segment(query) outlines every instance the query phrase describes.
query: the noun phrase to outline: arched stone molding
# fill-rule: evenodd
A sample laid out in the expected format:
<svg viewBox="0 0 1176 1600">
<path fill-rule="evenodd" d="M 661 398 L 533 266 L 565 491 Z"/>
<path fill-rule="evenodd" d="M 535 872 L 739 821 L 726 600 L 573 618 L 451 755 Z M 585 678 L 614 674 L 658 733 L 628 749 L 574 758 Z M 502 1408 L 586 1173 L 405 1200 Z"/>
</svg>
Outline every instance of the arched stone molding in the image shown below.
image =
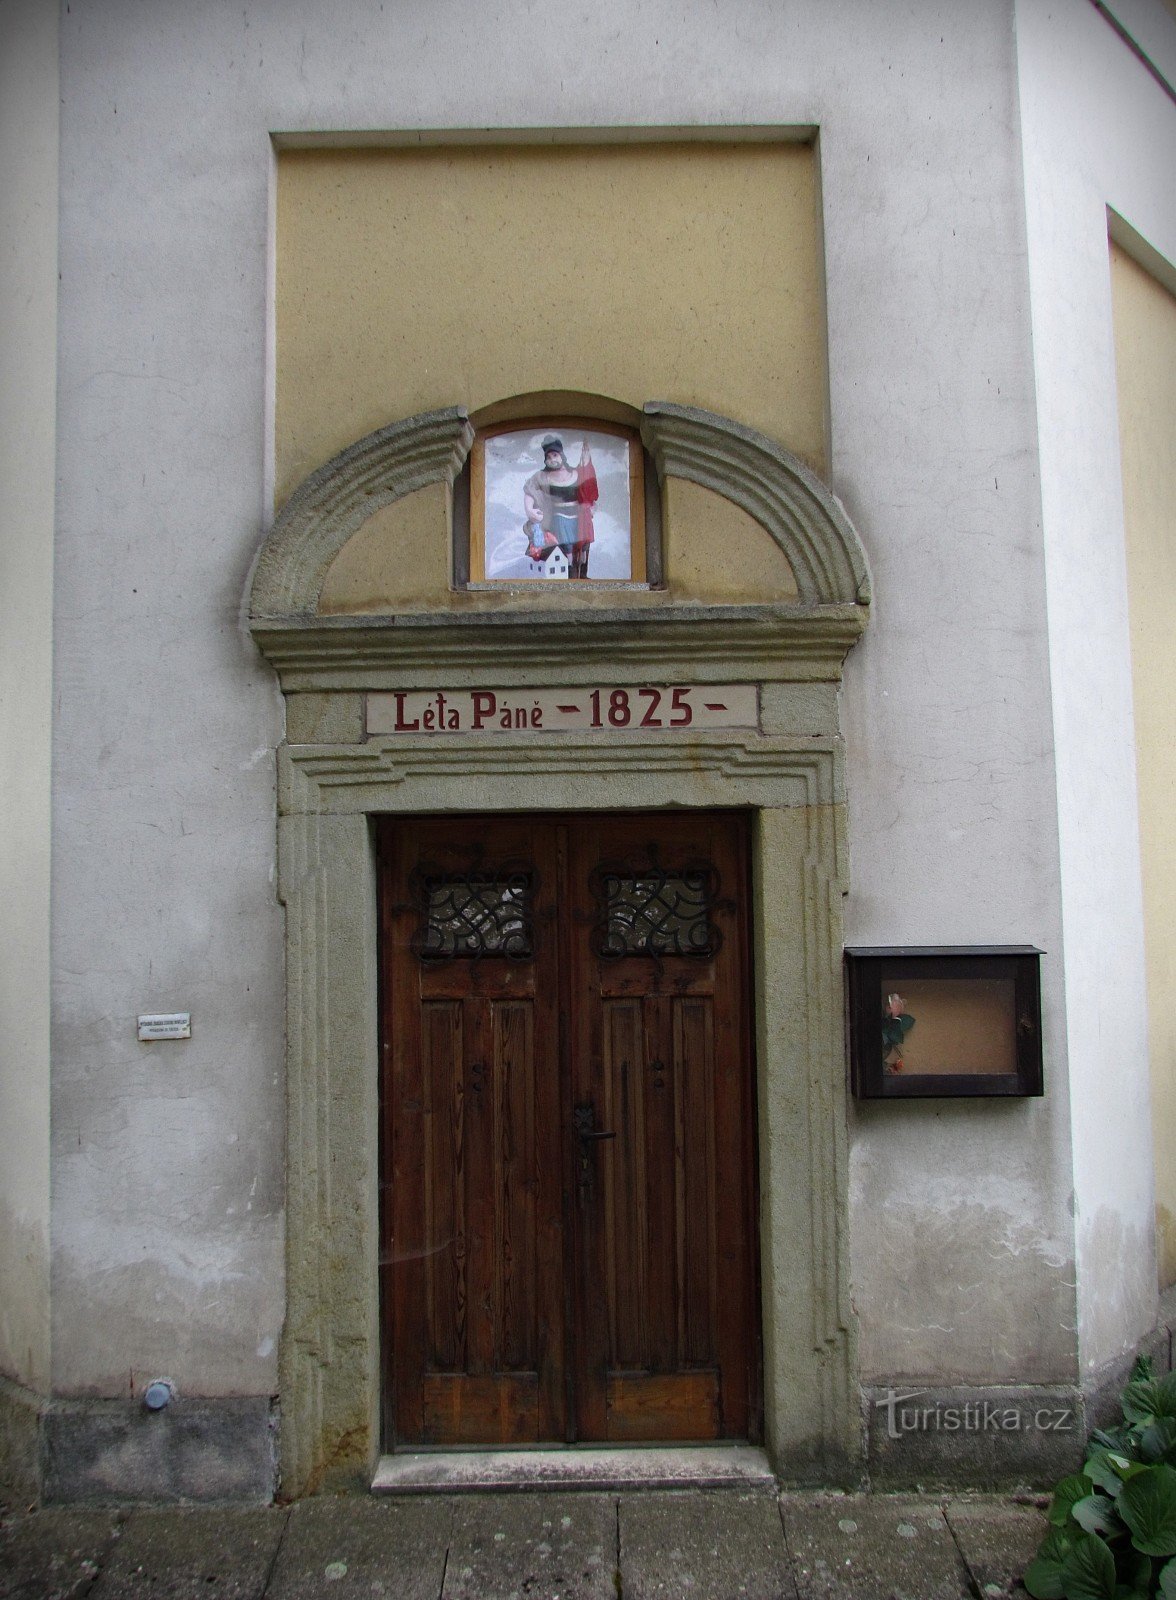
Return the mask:
<svg viewBox="0 0 1176 1600">
<path fill-rule="evenodd" d="M 803 462 L 765 435 L 711 412 L 654 400 L 643 407 L 640 433 L 661 477 L 678 476 L 725 496 L 750 514 L 782 548 L 795 574 L 802 606 L 868 606 L 870 599 L 869 569 L 860 539 L 835 497 Z M 257 620 L 315 616 L 326 570 L 345 543 L 374 512 L 415 490 L 442 480 L 452 485 L 473 443 L 474 429 L 464 408 L 452 407 L 404 419 L 359 440 L 321 467 L 296 489 L 276 519 L 260 555 L 253 580 L 250 615 Z"/>
<path fill-rule="evenodd" d="M 303 481 L 281 510 L 265 542 L 253 578 L 250 612 L 256 618 L 314 615 L 327 569 L 344 544 L 374 512 L 410 493 L 438 481 L 452 483 L 470 450 L 474 435 L 467 413 L 458 406 L 409 417 L 368 435 L 348 447 Z"/>
<path fill-rule="evenodd" d="M 870 576 L 864 550 L 844 510 L 818 477 L 796 457 L 764 435 L 711 412 L 654 400 L 643 407 L 642 437 L 661 478 L 677 475 L 729 498 L 749 513 L 777 541 L 793 568 L 803 605 L 870 604 Z"/>
</svg>

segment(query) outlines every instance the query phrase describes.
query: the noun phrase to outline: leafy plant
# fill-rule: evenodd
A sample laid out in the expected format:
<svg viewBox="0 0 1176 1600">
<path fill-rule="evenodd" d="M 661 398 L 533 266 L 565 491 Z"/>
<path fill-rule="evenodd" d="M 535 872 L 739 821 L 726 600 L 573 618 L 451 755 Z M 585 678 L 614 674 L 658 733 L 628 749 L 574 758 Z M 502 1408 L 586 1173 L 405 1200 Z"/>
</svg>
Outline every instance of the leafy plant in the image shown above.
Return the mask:
<svg viewBox="0 0 1176 1600">
<path fill-rule="evenodd" d="M 1091 1434 L 1083 1472 L 1066 1477 L 1057 1485 L 1048 1515 L 1051 1527 L 1024 1576 L 1025 1587 L 1036 1600 L 1176 1600 L 1176 1532 L 1176 1373 L 1156 1379 L 1149 1358 L 1138 1358 L 1122 1398 L 1123 1424 Z"/>
</svg>

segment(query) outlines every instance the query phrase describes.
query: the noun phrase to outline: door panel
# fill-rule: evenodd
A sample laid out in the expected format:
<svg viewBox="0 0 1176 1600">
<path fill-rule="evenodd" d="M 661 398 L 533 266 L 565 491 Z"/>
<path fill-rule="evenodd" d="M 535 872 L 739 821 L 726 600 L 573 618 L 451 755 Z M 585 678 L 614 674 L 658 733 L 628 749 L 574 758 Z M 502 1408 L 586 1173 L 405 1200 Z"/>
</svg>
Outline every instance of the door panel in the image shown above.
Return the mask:
<svg viewBox="0 0 1176 1600">
<path fill-rule="evenodd" d="M 382 826 L 384 1129 L 383 1284 L 388 1438 L 406 1445 L 756 1438 L 759 1427 L 753 1109 L 748 1014 L 744 829 L 735 815 L 402 820 Z"/>
<path fill-rule="evenodd" d="M 571 1062 L 575 1103 L 595 1111 L 613 1138 L 580 1150 L 576 1213 L 580 1312 L 576 1389 L 581 1418 L 596 1438 L 625 1441 L 749 1436 L 749 1361 L 755 1353 L 751 1210 L 753 1145 L 742 921 L 744 871 L 740 830 L 731 819 L 677 815 L 580 821 L 571 844 L 573 1035 L 581 1043 Z M 592 1314 L 603 1294 L 606 1316 Z"/>
<path fill-rule="evenodd" d="M 487 848 L 459 842 L 471 831 L 435 822 L 406 824 L 384 832 L 384 1140 L 389 1189 L 384 1211 L 385 1331 L 392 1358 L 391 1394 L 396 1439 L 421 1443 L 523 1443 L 562 1437 L 566 1429 L 563 1372 L 562 1161 L 557 1050 L 557 983 L 554 843 L 551 831 L 500 822 Z"/>
</svg>

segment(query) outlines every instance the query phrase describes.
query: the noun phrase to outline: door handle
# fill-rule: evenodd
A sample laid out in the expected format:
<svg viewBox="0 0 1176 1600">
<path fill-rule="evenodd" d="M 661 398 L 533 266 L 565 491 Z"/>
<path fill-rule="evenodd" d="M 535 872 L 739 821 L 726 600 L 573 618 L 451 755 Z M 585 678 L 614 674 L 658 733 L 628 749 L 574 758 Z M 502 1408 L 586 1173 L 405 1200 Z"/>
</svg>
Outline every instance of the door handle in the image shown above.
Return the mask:
<svg viewBox="0 0 1176 1600">
<path fill-rule="evenodd" d="M 595 1108 L 590 1102 L 575 1107 L 573 1113 L 573 1128 L 579 1142 L 578 1159 L 578 1188 L 581 1205 L 589 1205 L 593 1199 L 595 1163 L 590 1152 L 597 1141 L 615 1139 L 616 1131 L 599 1129 L 595 1125 Z"/>
<path fill-rule="evenodd" d="M 617 1136 L 615 1130 L 600 1130 L 595 1127 L 595 1111 L 591 1103 L 575 1107 L 573 1118 L 577 1138 L 584 1142 L 613 1139 Z"/>
</svg>

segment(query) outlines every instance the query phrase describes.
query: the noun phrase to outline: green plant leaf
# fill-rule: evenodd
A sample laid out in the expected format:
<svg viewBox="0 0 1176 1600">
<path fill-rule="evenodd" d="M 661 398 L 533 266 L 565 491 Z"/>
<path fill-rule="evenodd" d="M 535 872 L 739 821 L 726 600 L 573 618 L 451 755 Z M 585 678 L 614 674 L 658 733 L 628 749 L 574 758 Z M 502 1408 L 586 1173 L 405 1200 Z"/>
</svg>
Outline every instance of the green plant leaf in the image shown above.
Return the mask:
<svg viewBox="0 0 1176 1600">
<path fill-rule="evenodd" d="M 1097 1446 L 1110 1452 L 1121 1454 L 1127 1454 L 1130 1449 L 1129 1431 L 1123 1425 L 1111 1430 L 1105 1430 L 1095 1429 L 1090 1436 L 1090 1446 Z"/>
<path fill-rule="evenodd" d="M 1148 1555 L 1176 1555 L 1176 1470 L 1166 1464 L 1146 1468 L 1124 1484 L 1117 1501 L 1118 1512 L 1130 1530 L 1136 1548 Z"/>
<path fill-rule="evenodd" d="M 1156 1416 L 1172 1419 L 1176 1419 L 1176 1373 L 1171 1372 L 1155 1381 L 1155 1390 L 1159 1403 L 1156 1408 Z"/>
<path fill-rule="evenodd" d="M 1176 1561 L 1169 1561 L 1161 1570 L 1159 1574 L 1157 1592 L 1158 1600 L 1176 1600 Z"/>
<path fill-rule="evenodd" d="M 1065 1528 L 1053 1528 L 1046 1535 L 1039 1548 L 1035 1557 L 1026 1570 L 1022 1581 L 1029 1594 L 1037 1600 L 1064 1600 L 1065 1593 L 1062 1576 L 1062 1563 L 1073 1542 L 1073 1536 L 1070 1530 Z"/>
<path fill-rule="evenodd" d="M 1096 1487 L 1104 1490 L 1112 1496 L 1116 1495 L 1127 1477 L 1137 1468 L 1122 1454 L 1101 1448 L 1090 1455 L 1083 1468 L 1083 1473 Z"/>
<path fill-rule="evenodd" d="M 1129 1383 L 1124 1393 L 1122 1403 L 1124 1415 L 1129 1422 L 1149 1424 L 1156 1418 L 1176 1418 L 1176 1374 L 1170 1373 L 1159 1379 L 1152 1378 L 1135 1380 Z"/>
<path fill-rule="evenodd" d="M 1064 1600 L 1065 1594 L 1063 1583 L 1061 1562 L 1037 1556 L 1026 1569 L 1022 1579 L 1023 1586 L 1034 1600 Z"/>
<path fill-rule="evenodd" d="M 1063 1478 L 1056 1487 L 1048 1515 L 1049 1522 L 1056 1526 L 1061 1526 L 1069 1520 L 1073 1505 L 1091 1495 L 1094 1486 L 1091 1480 L 1082 1473 Z"/>
<path fill-rule="evenodd" d="M 1129 1382 L 1135 1382 L 1141 1380 L 1148 1380 L 1154 1377 L 1154 1365 L 1151 1357 L 1141 1352 L 1136 1358 L 1129 1377 Z"/>
<path fill-rule="evenodd" d="M 1115 1502 L 1104 1494 L 1094 1493 L 1075 1503 L 1071 1509 L 1071 1514 L 1076 1522 L 1087 1532 L 1113 1536 L 1123 1533 L 1123 1525 L 1115 1513 Z"/>
<path fill-rule="evenodd" d="M 1150 1389 L 1152 1380 L 1138 1380 L 1129 1384 L 1123 1392 L 1121 1404 L 1125 1419 L 1130 1424 L 1142 1423 L 1146 1425 L 1154 1420 L 1155 1413 L 1152 1407 Z"/>
<path fill-rule="evenodd" d="M 1022 1579 L 1023 1586 L 1034 1600 L 1064 1600 L 1065 1590 L 1063 1585 L 1062 1566 L 1060 1561 L 1037 1556 L 1026 1569 Z"/>
<path fill-rule="evenodd" d="M 1120 1582 L 1128 1591 L 1141 1593 L 1145 1600 L 1151 1595 L 1152 1562 L 1148 1556 L 1131 1548 L 1121 1548 L 1115 1552 L 1116 1569 Z"/>
<path fill-rule="evenodd" d="M 1169 1417 L 1161 1417 L 1141 1430 L 1138 1441 L 1139 1456 L 1148 1464 L 1165 1463 L 1176 1467 L 1176 1419 Z"/>
<path fill-rule="evenodd" d="M 1108 1546 L 1097 1536 L 1084 1532 L 1074 1542 L 1062 1563 L 1062 1578 L 1066 1600 L 1116 1600 L 1117 1584 L 1114 1559 Z"/>
</svg>

